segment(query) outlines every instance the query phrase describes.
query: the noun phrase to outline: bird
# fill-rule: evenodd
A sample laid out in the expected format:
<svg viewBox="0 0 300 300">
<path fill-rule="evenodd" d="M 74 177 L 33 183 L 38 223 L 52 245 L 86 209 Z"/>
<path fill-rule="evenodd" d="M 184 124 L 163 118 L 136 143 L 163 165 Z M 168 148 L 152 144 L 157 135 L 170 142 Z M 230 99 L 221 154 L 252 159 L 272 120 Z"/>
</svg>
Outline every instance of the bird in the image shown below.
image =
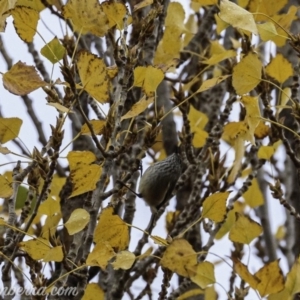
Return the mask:
<svg viewBox="0 0 300 300">
<path fill-rule="evenodd" d="M 143 198 L 145 202 L 149 205 L 152 213 L 149 223 L 145 231 L 150 235 L 154 227 L 157 220 L 158 214 L 157 214 L 159 209 L 164 206 L 165 203 L 171 199 L 173 191 L 177 182 L 179 178 L 182 173 L 183 166 L 181 158 L 177 151 L 163 160 L 155 163 L 149 167 L 142 176 L 139 184 L 138 193 L 134 191 L 123 182 L 121 180 L 117 180 L 118 184 L 119 183 L 128 189 L 138 197 Z"/>
<path fill-rule="evenodd" d="M 172 193 L 179 178 L 182 172 L 182 162 L 179 154 L 175 152 L 163 160 L 155 163 L 149 167 L 144 173 L 141 178 L 138 191 L 139 191 L 138 196 L 144 199 L 144 200 L 150 207 L 153 213 L 158 211 L 160 207 L 164 205 L 172 197 Z"/>
</svg>

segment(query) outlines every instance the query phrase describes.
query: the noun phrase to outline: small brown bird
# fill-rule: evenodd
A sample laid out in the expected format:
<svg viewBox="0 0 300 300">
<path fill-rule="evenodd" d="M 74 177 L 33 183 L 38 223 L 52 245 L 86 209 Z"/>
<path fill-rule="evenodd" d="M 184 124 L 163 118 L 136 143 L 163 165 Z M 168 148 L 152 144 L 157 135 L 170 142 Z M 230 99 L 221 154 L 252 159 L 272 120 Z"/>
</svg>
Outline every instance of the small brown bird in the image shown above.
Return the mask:
<svg viewBox="0 0 300 300">
<path fill-rule="evenodd" d="M 182 162 L 179 153 L 174 153 L 168 157 L 162 161 L 157 162 L 150 166 L 145 172 L 142 177 L 140 181 L 139 188 L 139 193 L 137 193 L 127 186 L 121 181 L 117 179 L 117 182 L 126 187 L 137 196 L 144 199 L 146 203 L 151 207 L 152 215 L 148 225 L 146 231 L 149 235 L 155 225 L 157 217 L 157 212 L 167 201 L 171 199 L 172 193 L 179 178 L 182 172 Z"/>
<path fill-rule="evenodd" d="M 143 175 L 140 181 L 139 188 L 139 196 L 143 198 L 147 204 L 151 207 L 152 212 L 156 212 L 162 205 L 172 197 L 172 193 L 179 178 L 182 172 L 182 164 L 181 159 L 178 153 L 174 153 L 162 161 L 160 161 L 155 163 L 148 168 Z"/>
</svg>

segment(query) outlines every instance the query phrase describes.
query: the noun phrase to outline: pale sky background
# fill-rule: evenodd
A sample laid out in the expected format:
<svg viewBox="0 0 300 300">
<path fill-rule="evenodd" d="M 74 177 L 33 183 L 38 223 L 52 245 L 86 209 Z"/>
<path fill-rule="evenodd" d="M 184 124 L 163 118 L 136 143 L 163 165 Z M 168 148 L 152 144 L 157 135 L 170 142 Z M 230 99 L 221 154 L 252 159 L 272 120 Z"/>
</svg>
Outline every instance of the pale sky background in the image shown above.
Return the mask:
<svg viewBox="0 0 300 300">
<path fill-rule="evenodd" d="M 31 120 L 27 115 L 26 108 L 22 100 L 17 96 L 10 94 L 0 83 L 0 110 L 4 117 L 18 117 L 23 119 L 23 123 L 19 137 L 26 145 L 31 152 L 35 145 L 39 150 L 41 146 L 38 141 L 38 137 Z M 9 18 L 5 33 L 0 34 L 4 43 L 15 63 L 20 60 L 28 65 L 33 65 L 33 59 L 28 53 L 26 44 L 21 40 L 16 33 L 12 23 L 12 18 Z M 55 109 L 46 105 L 45 94 L 40 88 L 29 95 L 34 103 L 34 108 L 43 125 L 48 138 L 50 134 L 50 124 L 55 124 L 57 113 Z M 150 208 L 146 206 L 142 199 L 136 199 L 137 211 L 134 221 L 134 225 L 141 228 L 145 228 L 150 217 Z M 230 263 L 228 256 L 233 248 L 227 234 L 222 240 L 216 241 L 210 252 L 215 253 L 222 257 Z M 285 214 L 277 201 L 272 200 L 271 207 L 272 206 L 270 219 L 274 234 L 279 226 L 283 224 L 285 219 Z M 218 283 L 224 285 L 225 289 L 228 290 L 228 280 L 232 270 L 224 263 L 218 263 L 215 268 L 215 276 Z M 53 17 L 48 11 L 43 11 L 40 16 L 48 25 L 51 24 L 51 29 L 59 38 L 62 37 L 61 27 L 57 17 Z M 16 162 L 20 158 L 11 156 L 6 156 L 0 155 L 0 172 L 2 174 L 7 170 L 11 170 L 15 164 L 1 166 L 3 164 L 10 161 Z M 253 273 L 262 267 L 262 263 L 256 259 L 254 253 L 250 254 L 249 270 Z M 54 37 L 46 28 L 41 21 L 39 21 L 38 30 L 42 35 L 44 39 L 48 42 Z M 162 233 L 164 230 L 164 215 L 154 230 L 152 234 L 167 237 Z M 62 149 L 71 140 L 70 125 L 68 118 L 65 127 L 66 134 L 63 142 Z M 136 229 L 132 229 L 133 238 L 130 246 L 130 250 L 134 249 L 136 244 L 142 233 Z M 36 49 L 41 49 L 45 44 L 38 35 L 35 35 L 34 42 Z M 161 271 L 155 282 L 157 287 L 154 291 L 154 300 L 159 291 L 161 283 Z M 219 285 L 215 285 L 219 295 L 219 300 L 227 299 L 225 292 Z M 137 295 L 145 285 L 142 281 L 133 285 Z M 59 72 L 59 64 L 55 65 L 53 79 L 62 78 Z M 0 72 L 6 72 L 6 64 L 0 54 Z M 20 152 L 11 141 L 3 145 L 18 153 Z M 216 256 L 208 255 L 207 260 L 211 262 L 215 262 L 220 261 Z M 252 290 L 246 299 L 258 299 L 257 295 Z M 280 264 L 285 274 L 287 270 L 286 261 L 282 259 Z M 45 65 L 50 75 L 52 64 L 45 59 Z M 177 281 L 176 276 L 173 276 L 170 289 L 177 286 Z M 247 264 L 248 254 L 248 249 L 245 245 L 245 254 L 243 262 Z M 176 1 L 182 3 L 188 12 L 188 5 L 189 1 Z M 172 200 L 167 210 L 173 210 L 175 201 Z M 254 212 L 251 212 L 251 217 L 256 220 Z M 61 163 L 66 164 L 66 160 L 60 159 Z M 145 160 L 144 171 L 148 165 Z M 264 167 L 270 169 L 267 163 Z M 182 127 L 178 124 L 178 131 Z M 207 240 L 203 237 L 203 244 Z M 69 150 L 63 153 L 64 157 Z M 155 245 L 150 241 L 151 246 Z M 276 154 L 279 159 L 280 154 Z M 228 149 L 223 148 L 224 152 Z M 129 299 L 126 295 L 125 300 Z M 0 290 L 2 285 L 0 281 Z"/>
</svg>

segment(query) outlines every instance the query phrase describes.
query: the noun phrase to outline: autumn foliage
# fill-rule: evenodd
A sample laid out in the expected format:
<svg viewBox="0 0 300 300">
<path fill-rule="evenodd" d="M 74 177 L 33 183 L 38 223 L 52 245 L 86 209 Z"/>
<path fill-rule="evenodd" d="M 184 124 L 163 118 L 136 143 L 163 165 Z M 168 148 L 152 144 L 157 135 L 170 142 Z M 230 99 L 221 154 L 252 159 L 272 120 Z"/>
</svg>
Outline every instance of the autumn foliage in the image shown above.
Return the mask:
<svg viewBox="0 0 300 300">
<path fill-rule="evenodd" d="M 25 139 L 20 134 L 26 110 L 0 116 L 0 196 L 2 200 L 0 226 L 0 258 L 3 287 L 9 289 L 15 285 L 45 288 L 45 295 L 32 295 L 32 299 L 71 299 L 70 296 L 50 294 L 53 289 L 75 287 L 77 293 L 74 299 L 238 299 L 295 299 L 300 293 L 300 146 L 300 104 L 298 79 L 300 47 L 298 9 L 296 1 L 273 0 L 198 0 L 175 2 L 160 0 L 99 1 L 95 0 L 15 0 L 0 2 L 0 51 L 7 67 L 0 65 L 3 87 L 25 104 L 32 128 L 38 132 L 39 141 L 32 141 L 29 134 Z M 136 191 L 143 161 L 159 161 L 179 150 L 184 170 L 174 189 L 175 209 L 166 201 L 156 215 L 164 219 L 166 231 L 159 235 L 151 234 L 136 226 L 135 217 L 140 213 L 136 206 L 137 197 L 125 185 Z M 15 33 L 26 45 L 34 63 L 23 61 L 22 57 L 11 57 L 6 25 L 12 19 Z M 44 40 L 40 22 L 60 22 L 62 32 L 55 32 L 52 40 Z M 34 110 L 31 93 L 37 90 L 43 91 L 44 113 Z M 51 132 L 42 130 L 41 124 L 50 110 L 56 112 L 56 123 L 50 124 Z M 36 39 L 43 40 L 43 48 L 35 45 Z M 72 139 L 64 133 L 69 129 L 71 123 Z M 50 19 L 41 17 L 45 11 L 49 11 Z M 45 67 L 45 61 L 52 63 L 52 70 Z M 142 236 L 137 242 L 136 231 L 142 231 Z M 5 99 L 0 98 L 0 106 L 6 106 Z M 223 276 L 215 271 L 221 267 Z"/>
</svg>

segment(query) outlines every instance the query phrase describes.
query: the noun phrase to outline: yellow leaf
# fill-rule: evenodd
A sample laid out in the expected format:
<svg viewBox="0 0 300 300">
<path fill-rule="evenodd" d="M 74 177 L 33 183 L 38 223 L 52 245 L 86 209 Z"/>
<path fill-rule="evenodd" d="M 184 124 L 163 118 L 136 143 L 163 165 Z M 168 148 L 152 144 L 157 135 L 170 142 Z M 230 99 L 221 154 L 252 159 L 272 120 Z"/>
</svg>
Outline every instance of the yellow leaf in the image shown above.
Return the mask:
<svg viewBox="0 0 300 300">
<path fill-rule="evenodd" d="M 127 249 L 129 241 L 129 237 L 128 226 L 124 222 L 118 215 L 114 215 L 112 206 L 104 209 L 100 215 L 100 218 L 97 226 L 95 230 L 94 238 L 94 242 L 98 243 L 100 241 L 110 242 L 109 243 L 117 252 L 123 250 Z"/>
<path fill-rule="evenodd" d="M 143 112 L 149 105 L 153 103 L 154 99 L 154 97 L 150 97 L 148 98 L 144 96 L 144 97 L 137 102 L 132 107 L 126 114 L 121 117 L 121 121 L 122 120 L 135 117 L 136 116 Z"/>
<path fill-rule="evenodd" d="M 159 155 L 157 161 L 161 161 L 165 159 L 167 156 L 166 152 L 165 151 L 163 147 L 162 149 L 159 153 Z"/>
<path fill-rule="evenodd" d="M 232 145 L 234 150 L 235 150 L 235 159 L 234 163 L 227 180 L 229 184 L 230 183 L 234 182 L 240 170 L 243 158 L 244 158 L 245 146 L 245 140 L 250 140 L 251 138 L 249 134 L 248 125 L 244 121 L 240 122 L 231 122 L 225 125 L 224 130 L 222 137 L 223 139 Z"/>
<path fill-rule="evenodd" d="M 84 291 L 84 294 L 82 300 L 104 300 L 105 298 L 105 294 L 103 290 L 102 290 L 98 284 L 99 283 L 88 283 Z"/>
<path fill-rule="evenodd" d="M 237 0 L 237 3 L 240 7 L 245 8 L 246 8 L 250 0 Z"/>
<path fill-rule="evenodd" d="M 78 70 L 83 87 L 91 96 L 101 103 L 107 102 L 109 98 L 109 78 L 107 74 L 106 66 L 102 59 L 98 58 L 97 56 L 84 50 L 79 52 L 77 64 Z"/>
<path fill-rule="evenodd" d="M 165 64 L 169 61 L 175 58 L 179 58 L 179 53 L 182 47 L 183 43 L 182 34 L 186 32 L 186 29 L 184 23 L 185 16 L 185 12 L 181 4 L 177 2 L 171 2 L 168 6 L 166 19 L 165 24 L 165 28 L 163 37 L 158 46 L 155 54 L 154 63 L 157 64 Z"/>
<path fill-rule="evenodd" d="M 262 297 L 263 297 L 269 294 L 277 293 L 284 289 L 284 277 L 281 270 L 279 266 L 279 260 L 278 260 L 271 262 L 264 265 L 259 271 L 255 273 L 255 275 L 260 281 L 257 285 L 256 289 L 257 289 Z"/>
<path fill-rule="evenodd" d="M 196 266 L 197 262 L 197 255 L 192 246 L 186 240 L 182 239 L 175 239 L 167 248 L 163 255 L 162 259 L 161 259 L 160 263 L 163 267 L 167 268 L 173 272 L 177 273 L 177 274 L 185 277 L 189 277 L 193 275 L 193 270 Z"/>
<path fill-rule="evenodd" d="M 150 256 L 153 250 L 153 248 L 151 247 L 149 248 L 142 254 L 137 257 L 136 258 L 136 259 L 141 260 L 145 258 Z"/>
<path fill-rule="evenodd" d="M 40 260 L 47 256 L 47 255 L 51 248 L 49 243 L 50 242 L 46 240 L 41 238 L 37 238 L 39 239 L 32 239 L 28 241 L 22 242 L 19 243 L 19 247 L 24 251 L 27 252 L 30 257 L 35 260 Z"/>
<path fill-rule="evenodd" d="M 58 201 L 59 203 L 60 199 L 60 195 L 59 197 L 62 188 L 64 185 L 66 181 L 66 178 L 64 177 L 60 177 L 56 174 L 55 174 L 52 179 L 51 186 L 50 185 L 51 192 L 48 197 L 48 199 L 54 199 Z M 41 207 L 43 204 L 42 202 Z"/>
<path fill-rule="evenodd" d="M 64 225 L 66 227 L 69 234 L 69 235 L 73 235 L 83 230 L 89 222 L 90 220 L 90 214 L 84 209 L 79 208 L 74 210 L 68 220 Z"/>
<path fill-rule="evenodd" d="M 53 64 L 57 63 L 59 61 L 64 57 L 66 50 L 62 45 L 59 40 L 55 37 L 40 50 L 41 54 L 45 57 Z"/>
<path fill-rule="evenodd" d="M 143 67 L 139 66 L 141 67 L 136 67 L 134 70 L 134 81 L 133 85 L 135 86 L 142 87 L 146 94 L 149 95 L 156 91 L 157 88 L 164 78 L 164 73 L 159 69 L 151 66 L 145 67 Z"/>
<path fill-rule="evenodd" d="M 179 64 L 180 60 L 176 58 L 175 58 L 171 60 L 166 63 L 158 64 L 156 67 L 163 71 L 163 73 L 170 72 L 175 73 L 176 71 L 176 66 Z"/>
<path fill-rule="evenodd" d="M 74 112 L 70 109 L 64 106 L 59 103 L 47 103 L 45 104 L 55 108 L 59 111 L 63 113 L 72 113 Z"/>
<path fill-rule="evenodd" d="M 191 1 L 199 4 L 202 6 L 216 5 L 218 4 L 218 0 L 193 0 Z"/>
<path fill-rule="evenodd" d="M 215 286 L 210 286 L 211 287 L 207 287 L 205 290 L 205 300 L 216 300 L 218 299 L 218 295 L 214 287 Z"/>
<path fill-rule="evenodd" d="M 287 288 L 284 289 L 278 293 L 275 293 L 268 296 L 268 300 L 284 300 L 282 299 L 289 300 L 293 300 L 294 298 L 290 294 Z"/>
<path fill-rule="evenodd" d="M 191 104 L 188 116 L 188 120 L 190 121 L 191 131 L 193 134 L 193 146 L 197 148 L 203 147 L 203 146 L 206 142 L 207 136 L 208 138 L 208 133 L 202 129 L 206 126 L 206 125 L 208 121 L 208 118 L 203 112 L 196 110 Z"/>
<path fill-rule="evenodd" d="M 60 0 L 47 0 L 47 4 L 48 3 L 52 5 L 58 9 L 60 12 L 62 9 L 62 4 Z"/>
<path fill-rule="evenodd" d="M 234 224 L 236 219 L 235 214 L 236 212 L 241 214 L 243 212 L 245 205 L 244 203 L 238 201 L 234 203 L 234 206 L 232 210 L 230 210 L 225 221 L 222 225 L 220 229 L 217 233 L 215 237 L 216 239 L 220 239 L 226 234 L 226 232 L 227 234 Z"/>
<path fill-rule="evenodd" d="M 108 19 L 109 25 L 110 28 L 116 25 L 119 30 L 123 29 L 123 20 L 125 16 L 126 12 L 126 8 L 124 4 L 122 3 L 117 3 L 103 2 L 101 5 L 102 8 Z"/>
<path fill-rule="evenodd" d="M 244 121 L 245 122 L 246 122 L 248 126 L 247 125 L 248 130 L 246 139 L 247 138 L 254 146 L 255 144 L 254 133 L 256 128 L 260 122 L 261 118 L 260 110 L 258 101 L 258 97 L 253 97 L 244 95 L 241 99 L 241 102 L 244 106 L 246 110 L 246 115 Z"/>
<path fill-rule="evenodd" d="M 0 146 L 0 153 L 6 155 L 10 153 L 12 152 L 6 147 L 4 147 Z"/>
<path fill-rule="evenodd" d="M 276 115 L 278 116 L 281 111 L 291 98 L 292 92 L 290 87 L 285 87 L 282 91 L 281 95 L 280 96 L 280 104 L 279 102 L 280 106 L 278 107 L 277 108 Z"/>
<path fill-rule="evenodd" d="M 121 269 L 126 270 L 130 269 L 135 261 L 136 257 L 135 256 L 132 252 L 128 251 L 122 251 L 118 253 L 117 252 L 116 259 L 112 264 L 112 265 L 115 271 L 116 270 Z"/>
<path fill-rule="evenodd" d="M 271 17 L 276 14 L 287 4 L 288 0 L 270 0 L 266 1 L 256 0 L 250 0 L 249 3 L 249 11 L 254 14 L 255 12 L 254 17 L 256 21 L 260 21 L 269 20 L 267 17 L 260 14 L 256 14 L 256 13 L 260 13 L 265 14 L 270 17 Z"/>
<path fill-rule="evenodd" d="M 300 263 L 299 256 L 298 258 L 294 263 L 290 271 L 287 275 L 286 279 L 285 286 L 291 296 L 292 296 L 300 292 Z"/>
<path fill-rule="evenodd" d="M 274 20 L 274 24 L 278 33 L 278 35 L 273 38 L 272 41 L 279 47 L 281 47 L 285 45 L 289 36 L 281 27 L 283 27 L 288 33 L 290 30 L 290 28 L 293 21 L 294 20 L 298 19 L 297 15 L 298 7 L 291 5 L 289 8 L 288 13 L 286 14 L 275 15 L 271 18 Z M 277 22 L 281 26 L 276 25 Z"/>
<path fill-rule="evenodd" d="M 252 240 L 259 236 L 262 232 L 262 228 L 261 225 L 249 218 L 249 217 L 236 213 L 236 221 L 234 225 L 231 229 L 229 235 L 229 239 L 234 242 L 245 244 L 250 244 Z"/>
<path fill-rule="evenodd" d="M 237 139 L 242 136 L 245 136 L 248 130 L 247 125 L 244 121 L 239 121 L 241 122 L 233 122 L 227 123 L 224 127 L 222 138 L 223 139 L 230 144 L 233 145 L 236 140 Z"/>
<path fill-rule="evenodd" d="M 192 143 L 195 148 L 200 148 L 204 146 L 206 142 L 207 136 L 208 138 L 208 133 L 205 131 L 199 128 L 193 128 L 193 139 Z"/>
<path fill-rule="evenodd" d="M 222 70 L 219 66 L 215 66 L 214 65 L 212 74 L 213 78 L 216 78 L 222 76 L 223 71 Z"/>
<path fill-rule="evenodd" d="M 275 25 L 274 26 L 273 22 L 270 21 L 262 24 L 257 24 L 258 31 L 260 36 L 263 41 L 267 41 L 271 40 L 278 35 L 277 32 Z"/>
<path fill-rule="evenodd" d="M 48 215 L 44 225 L 43 224 L 42 230 L 41 237 L 49 241 L 51 237 L 52 238 L 55 237 L 55 234 L 57 230 L 57 227 L 60 221 L 62 216 L 60 212 L 52 215 Z"/>
<path fill-rule="evenodd" d="M 87 258 L 86 263 L 88 266 L 98 266 L 102 269 L 105 270 L 106 267 L 111 258 L 115 256 L 115 253 L 112 247 L 109 243 L 110 242 L 103 241 L 99 241 L 93 249 L 89 254 Z"/>
<path fill-rule="evenodd" d="M 198 288 L 193 288 L 195 289 L 187 290 L 189 291 L 182 293 L 178 298 L 177 296 L 176 300 L 187 300 L 191 298 L 193 296 L 203 295 L 204 293 L 204 291 L 202 289 Z M 212 300 L 215 300 L 213 299 L 209 298 Z"/>
<path fill-rule="evenodd" d="M 255 138 L 260 139 L 262 139 L 268 136 L 270 128 L 269 126 L 265 125 L 263 121 L 260 121 L 258 125 L 255 129 L 254 134 Z"/>
<path fill-rule="evenodd" d="M 243 195 L 243 197 L 245 200 L 246 204 L 253 208 L 260 206 L 264 204 L 264 197 L 261 191 L 256 178 L 254 178 L 251 183 L 252 183 L 250 187 L 248 189 Z"/>
<path fill-rule="evenodd" d="M 217 34 L 221 34 L 221 32 L 227 28 L 227 26 L 228 28 L 230 24 L 224 21 L 220 18 L 218 14 L 216 14 L 214 15 L 216 22 L 217 27 L 216 30 Z"/>
<path fill-rule="evenodd" d="M 10 187 L 10 182 L 2 175 L 0 173 L 0 187 L 1 185 L 0 194 L 0 198 L 8 198 L 12 196 L 13 194 L 13 190 L 11 186 Z"/>
<path fill-rule="evenodd" d="M 207 198 L 205 200 L 203 204 L 202 217 L 204 218 L 208 218 L 214 221 L 215 222 L 219 222 L 223 221 L 226 215 L 226 202 L 230 192 L 218 192 L 216 193 L 211 195 Z"/>
<path fill-rule="evenodd" d="M 210 58 L 203 61 L 204 64 L 213 65 L 215 65 L 224 60 L 233 57 L 235 57 L 237 54 L 235 50 L 228 50 L 224 52 L 212 55 Z M 225 77 L 224 79 L 230 76 L 228 75 L 222 76 Z"/>
<path fill-rule="evenodd" d="M 225 75 L 221 76 L 209 79 L 203 82 L 199 89 L 198 88 L 197 92 L 202 92 L 211 88 L 215 86 L 223 81 L 229 77 L 231 76 L 229 75 Z"/>
<path fill-rule="evenodd" d="M 101 174 L 102 168 L 99 166 L 94 164 L 94 165 L 87 166 L 89 165 L 82 166 L 71 173 L 71 179 L 73 184 L 74 184 L 72 193 L 69 198 L 94 190 L 96 187 L 96 185 L 99 180 Z"/>
<path fill-rule="evenodd" d="M 203 129 L 206 125 L 208 122 L 208 118 L 205 114 L 200 111 L 196 109 L 191 105 L 190 108 L 188 116 L 188 119 L 190 123 L 192 130 L 197 127 L 198 128 Z"/>
<path fill-rule="evenodd" d="M 250 273 L 246 265 L 245 265 L 237 259 L 235 258 L 233 259 L 234 265 L 234 271 L 247 283 L 248 283 L 251 288 L 256 289 L 257 284 L 261 281 L 254 275 Z"/>
<path fill-rule="evenodd" d="M 192 281 L 198 285 L 203 289 L 205 289 L 208 285 L 213 284 L 216 282 L 215 278 L 214 269 L 214 265 L 211 263 L 207 261 L 200 263 L 197 264 L 197 265 L 195 269 L 194 268 L 195 274 L 190 277 L 191 281 Z"/>
<path fill-rule="evenodd" d="M 192 0 L 190 4 L 191 9 L 195 12 L 197 12 L 201 9 L 201 5 L 198 3 Z"/>
<path fill-rule="evenodd" d="M 24 6 L 29 7 L 39 12 L 46 8 L 45 7 L 41 0 L 17 0 L 16 6 Z"/>
<path fill-rule="evenodd" d="M 95 134 L 98 135 L 102 135 L 103 133 L 103 129 L 105 128 L 106 122 L 107 121 L 101 120 L 90 120 L 90 124 L 91 124 Z M 91 133 L 87 125 L 88 124 L 84 124 L 81 129 L 81 134 L 86 135 L 91 135 Z"/>
<path fill-rule="evenodd" d="M 173 25 L 174 26 L 166 26 L 163 37 L 158 46 L 155 54 L 154 63 L 157 64 L 165 64 L 174 59 L 175 58 L 179 58 L 183 43 L 182 37 L 182 33 L 183 33 L 182 29 L 177 26 Z M 169 6 L 173 3 L 175 2 L 171 2 Z"/>
<path fill-rule="evenodd" d="M 275 152 L 275 150 L 273 146 L 261 146 L 258 151 L 258 154 L 257 155 L 259 159 L 261 159 L 270 160 L 273 155 Z"/>
<path fill-rule="evenodd" d="M 114 65 L 106 68 L 107 74 L 109 78 L 110 79 L 111 79 L 115 78 L 118 73 L 118 69 L 116 65 Z"/>
<path fill-rule="evenodd" d="M 183 46 L 186 47 L 190 42 L 195 35 L 195 34 L 197 31 L 197 22 L 193 15 L 191 14 L 188 18 L 187 22 L 185 23 L 185 27 L 186 29 L 183 42 Z"/>
<path fill-rule="evenodd" d="M 6 19 L 9 15 L 10 14 L 6 13 L 8 10 L 12 9 L 15 5 L 16 0 L 6 1 L 8 0 L 4 0 L 0 1 L 0 32 L 4 32 L 5 31 L 6 23 Z"/>
<path fill-rule="evenodd" d="M 244 136 L 238 136 L 234 142 L 233 147 L 235 151 L 235 158 L 234 163 L 227 180 L 228 183 L 232 183 L 235 181 L 241 168 L 243 157 L 244 159 L 245 147 L 245 139 L 242 137 Z"/>
<path fill-rule="evenodd" d="M 159 132 L 156 137 L 155 141 L 151 148 L 152 148 L 152 150 L 156 153 L 161 152 L 159 151 L 164 151 L 163 141 L 162 132 L 160 129 Z"/>
<path fill-rule="evenodd" d="M 0 116 L 0 142 L 1 144 L 5 144 L 7 142 L 16 138 L 19 134 L 20 128 L 23 122 L 21 119 L 17 118 L 1 118 Z"/>
<path fill-rule="evenodd" d="M 237 50 L 238 49 L 241 47 L 241 42 L 238 40 L 231 37 L 230 36 L 230 40 L 232 44 L 233 48 Z"/>
<path fill-rule="evenodd" d="M 225 53 L 228 51 L 226 50 L 225 50 L 224 46 L 219 43 L 219 41 L 210 41 L 210 52 L 209 50 L 210 56 L 211 56 L 219 54 Z"/>
<path fill-rule="evenodd" d="M 257 34 L 257 28 L 252 14 L 246 10 L 242 8 L 236 4 L 227 0 L 221 0 L 219 17 L 224 21 L 236 28 L 252 32 L 252 33 Z"/>
<path fill-rule="evenodd" d="M 168 232 L 169 234 L 174 227 L 176 221 L 180 213 L 181 212 L 177 210 L 175 211 L 167 211 L 166 217 L 165 220 L 166 226 L 165 226 L 167 230 L 167 234 Z"/>
<path fill-rule="evenodd" d="M 14 64 L 10 70 L 3 75 L 3 84 L 6 89 L 10 92 L 17 95 L 25 95 L 35 90 L 40 87 L 48 85 L 47 83 L 41 79 L 36 70 L 33 66 L 28 66 L 20 61 L 18 63 Z"/>
<path fill-rule="evenodd" d="M 282 54 L 278 53 L 271 61 L 266 68 L 266 70 L 267 74 L 282 84 L 283 83 L 291 76 L 293 75 L 293 68 L 291 64 Z"/>
<path fill-rule="evenodd" d="M 75 31 L 80 32 L 83 34 L 90 33 L 100 37 L 105 35 L 109 28 L 109 21 L 106 15 L 103 11 L 103 9 L 97 0 L 69 0 L 65 6 L 63 6 L 62 10 L 64 18 L 71 19 L 73 26 Z"/>
<path fill-rule="evenodd" d="M 243 57 L 239 63 L 233 68 L 233 72 L 232 83 L 238 95 L 242 95 L 249 92 L 255 88 L 261 80 L 261 74 L 262 64 L 257 55 L 257 54 L 251 52 L 247 56 Z M 247 70 L 247 72 L 244 71 Z"/>
<path fill-rule="evenodd" d="M 151 235 L 152 236 L 150 236 L 152 240 L 153 238 L 154 243 L 161 246 L 167 246 L 170 244 L 166 241 L 167 240 L 158 236 Z"/>
<path fill-rule="evenodd" d="M 76 170 L 81 164 L 85 165 L 89 165 L 94 162 L 96 161 L 96 157 L 92 152 L 88 151 L 70 151 L 68 154 L 68 158 L 70 170 L 71 172 Z"/>
<path fill-rule="evenodd" d="M 183 7 L 180 3 L 176 2 L 171 2 L 168 7 L 166 20 L 165 21 L 165 26 L 177 26 L 180 28 L 185 29 L 184 24 L 185 15 L 185 11 Z"/>
<path fill-rule="evenodd" d="M 280 241 L 285 239 L 287 233 L 287 229 L 284 225 L 280 225 L 277 229 L 275 236 L 276 240 Z"/>
<path fill-rule="evenodd" d="M 45 214 L 43 215 L 51 216 L 61 211 L 60 206 L 60 205 L 59 201 L 55 200 L 51 198 L 48 198 L 47 200 L 40 204 L 42 205 L 39 206 L 39 210 L 38 210 L 40 214 Z"/>
<path fill-rule="evenodd" d="M 151 5 L 153 2 L 153 0 L 143 0 L 134 5 L 133 12 L 134 12 L 144 7 Z"/>
<path fill-rule="evenodd" d="M 57 246 L 52 248 L 51 248 L 43 258 L 43 261 L 46 262 L 50 262 L 52 261 L 57 262 L 61 262 L 64 258 L 64 254 L 62 248 L 62 246 Z"/>
<path fill-rule="evenodd" d="M 70 151 L 67 157 L 69 162 L 70 168 L 70 174 L 73 185 L 73 189 L 72 193 L 70 197 L 72 197 L 94 190 L 99 179 L 101 174 L 102 168 L 98 165 L 92 163 L 96 161 L 96 157 L 92 152 L 88 151 Z"/>
<path fill-rule="evenodd" d="M 261 146 L 258 151 L 258 158 L 263 159 L 270 160 L 273 155 L 276 151 L 279 146 L 280 146 L 282 142 L 280 141 L 279 141 L 270 146 Z"/>
<path fill-rule="evenodd" d="M 35 10 L 31 8 L 23 6 L 14 6 L 16 7 L 8 11 L 13 17 L 14 19 L 14 26 L 19 37 L 25 42 L 29 43 L 33 41 L 33 38 L 36 32 L 36 30 L 39 18 L 39 13 Z"/>
</svg>

